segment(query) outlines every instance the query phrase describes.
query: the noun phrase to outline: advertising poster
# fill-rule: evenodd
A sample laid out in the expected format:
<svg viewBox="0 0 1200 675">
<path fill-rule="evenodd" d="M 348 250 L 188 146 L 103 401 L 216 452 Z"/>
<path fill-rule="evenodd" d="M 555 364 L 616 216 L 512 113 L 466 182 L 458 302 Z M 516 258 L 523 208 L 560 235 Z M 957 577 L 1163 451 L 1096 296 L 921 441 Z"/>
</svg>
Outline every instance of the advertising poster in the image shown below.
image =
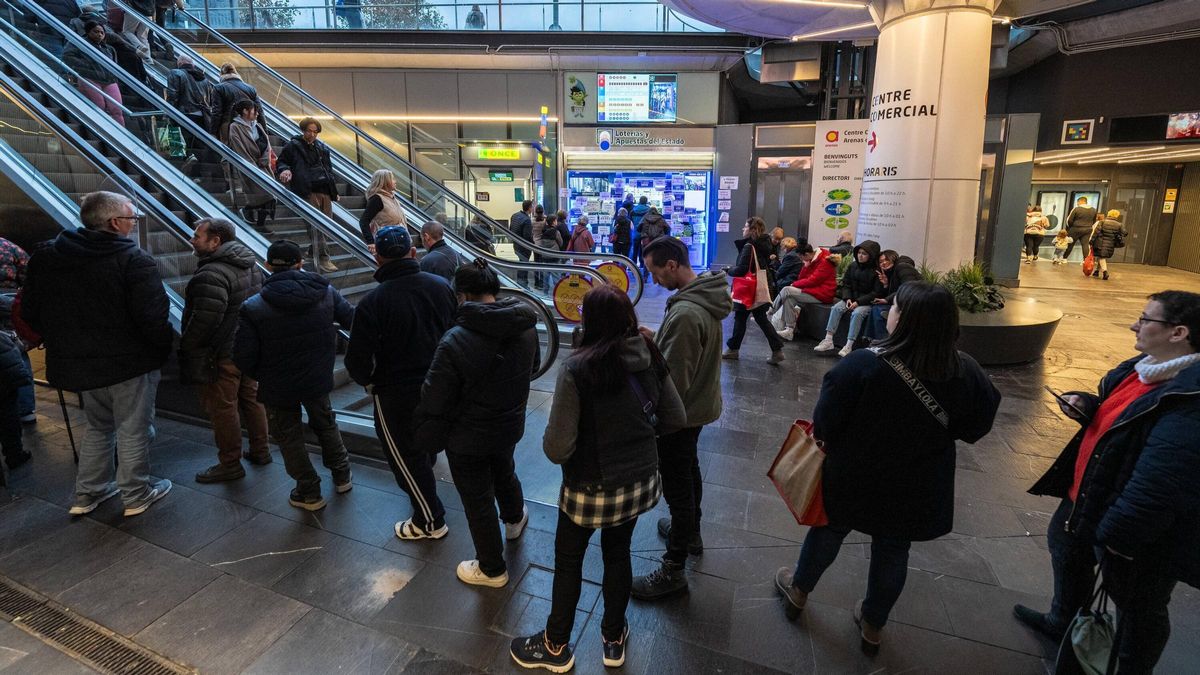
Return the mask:
<svg viewBox="0 0 1200 675">
<path fill-rule="evenodd" d="M 847 230 L 855 234 L 857 229 L 869 124 L 869 120 L 833 120 L 817 122 L 812 162 L 812 188 L 808 235 L 809 241 L 813 246 L 829 246 L 836 243 L 840 232 Z"/>
</svg>

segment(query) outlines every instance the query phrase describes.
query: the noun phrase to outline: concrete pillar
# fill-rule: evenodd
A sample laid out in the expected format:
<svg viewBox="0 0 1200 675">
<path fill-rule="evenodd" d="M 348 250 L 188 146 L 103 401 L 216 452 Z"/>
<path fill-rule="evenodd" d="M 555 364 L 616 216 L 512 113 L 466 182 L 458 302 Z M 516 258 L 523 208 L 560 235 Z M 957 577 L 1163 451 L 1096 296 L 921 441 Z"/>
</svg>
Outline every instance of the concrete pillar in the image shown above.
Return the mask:
<svg viewBox="0 0 1200 675">
<path fill-rule="evenodd" d="M 992 22 L 997 0 L 870 0 L 871 13 L 880 27 L 857 240 L 872 239 L 943 271 L 973 258 L 979 195 Z"/>
</svg>

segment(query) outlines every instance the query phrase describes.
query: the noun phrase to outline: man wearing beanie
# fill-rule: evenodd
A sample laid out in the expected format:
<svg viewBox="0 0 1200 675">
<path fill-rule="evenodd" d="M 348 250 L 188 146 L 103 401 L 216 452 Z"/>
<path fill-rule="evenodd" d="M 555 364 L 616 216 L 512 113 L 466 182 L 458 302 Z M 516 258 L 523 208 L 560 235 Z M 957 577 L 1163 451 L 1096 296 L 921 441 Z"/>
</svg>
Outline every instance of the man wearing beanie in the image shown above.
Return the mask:
<svg viewBox="0 0 1200 675">
<path fill-rule="evenodd" d="M 386 457 L 400 487 L 410 496 L 413 512 L 410 518 L 395 524 L 395 535 L 404 540 L 444 537 L 448 531 L 444 517 L 444 508 L 438 497 L 432 467 L 437 455 L 418 451 L 413 443 L 412 428 L 413 413 L 420 398 L 420 389 L 441 337 L 452 325 L 457 305 L 455 294 L 446 280 L 420 270 L 410 236 L 403 225 L 381 228 L 375 235 L 375 256 L 379 265 L 375 278 L 380 285 L 367 294 L 358 306 L 344 363 L 354 381 L 366 387 L 373 397 L 376 429 Z"/>
<path fill-rule="evenodd" d="M 302 270 L 302 251 L 297 243 L 280 239 L 269 246 L 266 263 L 271 273 L 259 293 L 247 300 L 241 308 L 232 359 L 239 369 L 259 382 L 258 400 L 265 406 L 271 434 L 279 445 L 288 475 L 297 482 L 288 499 L 291 506 L 315 512 L 326 505 L 321 493 L 320 478 L 313 467 L 305 446 L 301 409 L 307 412 L 309 425 L 321 446 L 323 465 L 331 471 L 335 490 L 339 495 L 352 489 L 351 472 L 347 453 L 336 422 L 329 395 L 334 386 L 333 375 L 337 332 L 334 322 L 349 330 L 354 317 L 354 309 L 323 276 Z"/>
</svg>

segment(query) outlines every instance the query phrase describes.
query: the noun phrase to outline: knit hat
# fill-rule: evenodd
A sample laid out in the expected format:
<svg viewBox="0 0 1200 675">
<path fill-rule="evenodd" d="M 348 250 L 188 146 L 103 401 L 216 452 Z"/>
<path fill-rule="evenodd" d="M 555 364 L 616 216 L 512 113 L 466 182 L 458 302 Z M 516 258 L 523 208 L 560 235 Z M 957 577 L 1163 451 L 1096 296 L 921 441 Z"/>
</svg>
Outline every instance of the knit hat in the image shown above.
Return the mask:
<svg viewBox="0 0 1200 675">
<path fill-rule="evenodd" d="M 405 257 L 412 248 L 412 240 L 405 226 L 397 226 L 393 225 L 379 229 L 375 235 L 375 246 L 377 254 L 383 258 L 396 259 Z"/>
<path fill-rule="evenodd" d="M 267 256 L 267 265 L 274 267 L 289 267 L 303 261 L 302 252 L 298 244 L 290 240 L 279 240 L 272 243 L 268 249 Z"/>
</svg>

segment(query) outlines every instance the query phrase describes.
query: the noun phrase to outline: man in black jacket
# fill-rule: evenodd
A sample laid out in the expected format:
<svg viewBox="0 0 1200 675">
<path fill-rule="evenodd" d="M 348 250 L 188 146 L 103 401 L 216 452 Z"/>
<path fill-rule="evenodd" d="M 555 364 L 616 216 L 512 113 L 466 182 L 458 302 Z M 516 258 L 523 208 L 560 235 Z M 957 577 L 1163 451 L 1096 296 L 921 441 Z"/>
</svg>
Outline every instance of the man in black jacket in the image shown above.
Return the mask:
<svg viewBox="0 0 1200 675">
<path fill-rule="evenodd" d="M 335 176 L 332 169 L 329 147 L 317 139 L 322 129 L 320 122 L 308 116 L 298 123 L 302 134 L 292 138 L 282 148 L 277 163 L 278 179 L 289 186 L 292 192 L 304 199 L 328 217 L 332 217 L 332 203 L 338 200 Z M 310 227 L 311 254 L 320 271 L 333 272 L 339 268 L 330 260 L 324 235 L 318 229 Z"/>
<path fill-rule="evenodd" d="M 52 244 L 36 250 L 30 260 L 21 303 L 22 320 L 43 337 L 46 348 L 46 376 L 52 387 L 81 392 L 88 428 L 80 447 L 72 516 L 90 513 L 103 501 L 121 493 L 126 517 L 141 514 L 171 489 L 171 482 L 150 477 L 148 454 L 152 434 L 155 399 L 161 368 L 170 353 L 174 333 L 168 319 L 168 301 L 154 258 L 142 250 L 129 237 L 140 219 L 128 197 L 110 192 L 96 192 L 83 196 L 79 213 L 85 227 L 61 233 Z M 119 490 L 111 483 L 114 443 L 118 459 L 116 478 Z"/>
<path fill-rule="evenodd" d="M 453 323 L 457 302 L 449 284 L 440 277 L 420 271 L 410 237 L 404 226 L 389 226 L 378 230 L 375 239 L 375 254 L 379 267 L 374 277 L 381 284 L 363 298 L 357 309 L 344 363 L 352 379 L 367 388 L 373 397 L 376 430 L 398 484 L 411 498 L 413 513 L 410 518 L 395 525 L 395 536 L 405 540 L 444 537 L 448 531 L 432 468 L 436 455 L 415 447 L 412 430 L 413 414 L 419 400 L 421 387 L 439 341 Z"/>
<path fill-rule="evenodd" d="M 299 245 L 286 239 L 271 243 L 266 260 L 271 272 L 259 293 L 243 303 L 232 358 L 244 374 L 259 381 L 258 399 L 266 408 L 271 432 L 280 448 L 288 474 L 297 482 L 288 502 L 298 508 L 314 511 L 326 506 L 320 490 L 320 478 L 313 468 L 305 446 L 301 407 L 308 413 L 308 423 L 321 446 L 323 463 L 332 473 L 335 491 L 340 494 L 352 489 L 350 465 L 329 396 L 334 386 L 333 375 L 337 335 L 335 320 L 344 330 L 351 327 L 355 311 L 324 277 L 301 270 L 302 254 Z"/>
<path fill-rule="evenodd" d="M 186 115 L 202 129 L 211 129 L 215 97 L 213 85 L 207 79 L 203 71 L 196 67 L 189 56 L 180 55 L 177 60 L 177 67 L 168 72 L 167 80 L 166 99 L 167 103 Z M 204 153 L 205 148 L 192 133 L 182 130 L 184 140 L 188 150 L 190 163 L 195 163 L 199 155 Z"/>
<path fill-rule="evenodd" d="M 444 226 L 436 221 L 429 221 L 424 224 L 421 229 L 422 244 L 426 252 L 420 259 L 419 264 L 421 271 L 433 274 L 452 282 L 455 271 L 461 263 L 458 254 L 451 249 L 444 240 Z"/>
<path fill-rule="evenodd" d="M 218 451 L 218 463 L 195 475 L 197 482 L 206 483 L 234 480 L 244 477 L 241 428 L 244 423 L 249 433 L 249 450 L 245 456 L 256 465 L 271 463 L 266 413 L 257 399 L 257 383 L 239 370 L 230 357 L 240 309 L 244 301 L 262 287 L 262 278 L 253 253 L 236 239 L 234 226 L 228 220 L 213 218 L 198 221 L 191 243 L 199 261 L 197 270 L 186 286 L 179 352 L 180 373 L 183 383 L 198 384 L 202 404 L 210 418 Z"/>
<path fill-rule="evenodd" d="M 521 211 L 515 213 L 510 217 L 508 227 L 517 240 L 513 242 L 515 253 L 521 261 L 529 261 L 532 250 L 520 244 L 525 243 L 532 243 L 532 217 L 533 201 L 527 199 L 522 202 Z M 524 271 L 517 271 L 518 281 L 524 284 L 528 284 L 528 273 Z"/>
</svg>

